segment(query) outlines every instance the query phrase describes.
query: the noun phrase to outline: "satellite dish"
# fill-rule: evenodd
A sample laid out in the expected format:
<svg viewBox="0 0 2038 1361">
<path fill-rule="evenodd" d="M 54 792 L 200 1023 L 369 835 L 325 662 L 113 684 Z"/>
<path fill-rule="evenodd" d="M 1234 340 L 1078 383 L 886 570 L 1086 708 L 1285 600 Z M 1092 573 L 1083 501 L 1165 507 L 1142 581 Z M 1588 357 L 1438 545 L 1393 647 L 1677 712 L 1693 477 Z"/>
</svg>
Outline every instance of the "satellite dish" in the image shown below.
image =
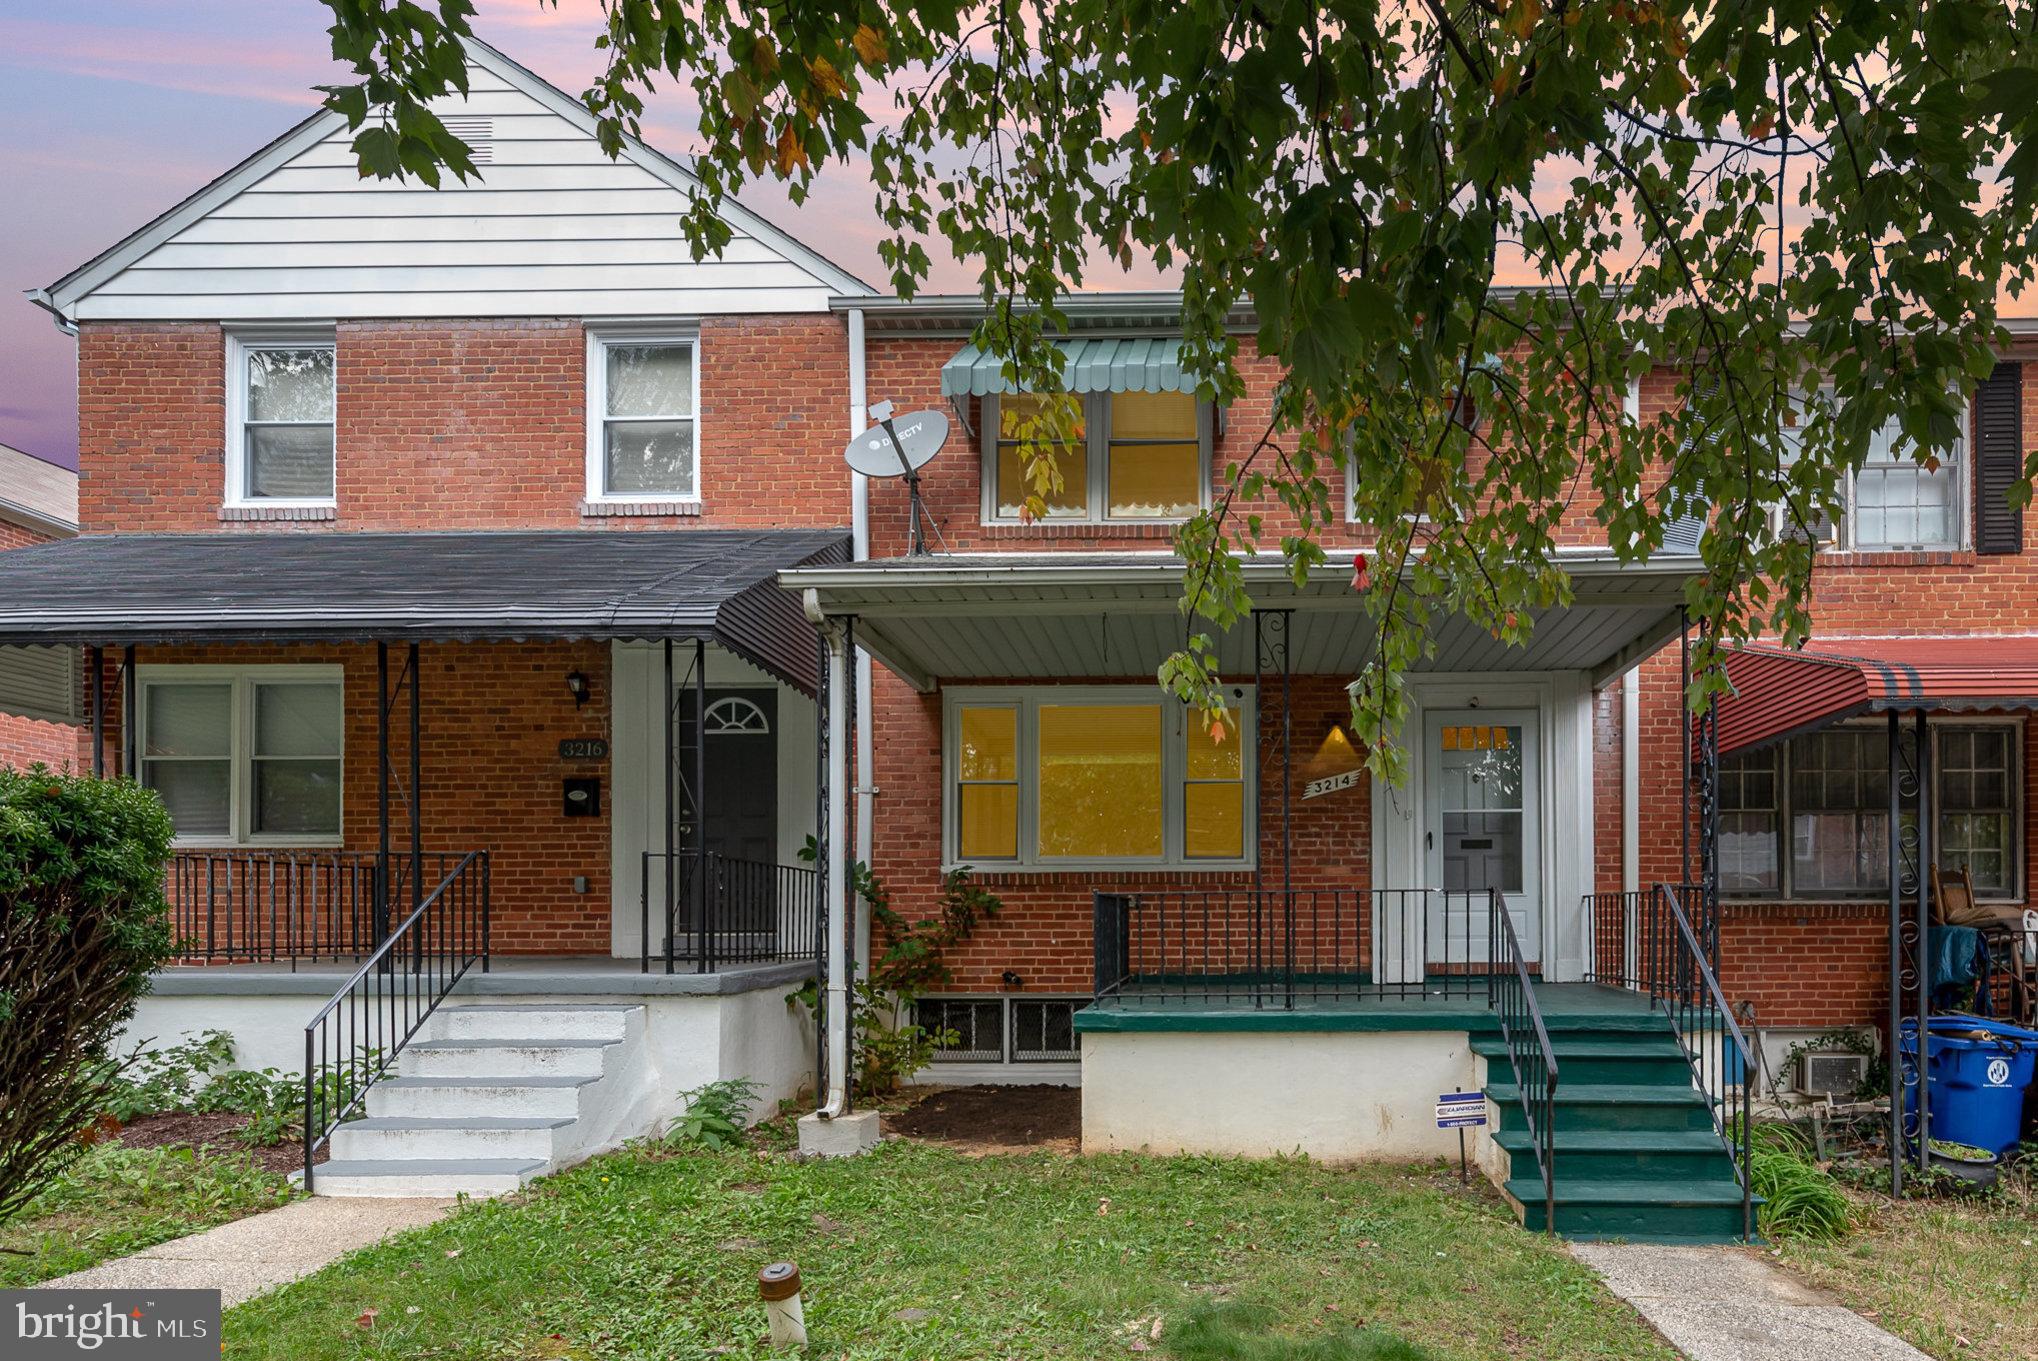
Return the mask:
<svg viewBox="0 0 2038 1361">
<path fill-rule="evenodd" d="M 845 459 L 853 471 L 875 478 L 901 477 L 916 472 L 932 460 L 944 445 L 950 428 L 947 416 L 939 409 L 925 409 L 885 420 L 851 439 L 845 450 Z"/>
</svg>

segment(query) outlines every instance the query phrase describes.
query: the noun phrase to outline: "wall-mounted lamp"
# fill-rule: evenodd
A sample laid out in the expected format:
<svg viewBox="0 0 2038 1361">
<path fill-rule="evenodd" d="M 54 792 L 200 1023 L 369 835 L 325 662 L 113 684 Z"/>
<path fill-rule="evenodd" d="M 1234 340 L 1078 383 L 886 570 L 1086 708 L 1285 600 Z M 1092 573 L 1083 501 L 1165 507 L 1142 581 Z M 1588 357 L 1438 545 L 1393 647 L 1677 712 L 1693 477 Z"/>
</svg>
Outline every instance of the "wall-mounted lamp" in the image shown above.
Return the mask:
<svg viewBox="0 0 2038 1361">
<path fill-rule="evenodd" d="M 566 687 L 574 699 L 577 709 L 588 701 L 590 693 L 588 677 L 583 673 L 577 670 L 568 672 L 565 678 Z"/>
</svg>

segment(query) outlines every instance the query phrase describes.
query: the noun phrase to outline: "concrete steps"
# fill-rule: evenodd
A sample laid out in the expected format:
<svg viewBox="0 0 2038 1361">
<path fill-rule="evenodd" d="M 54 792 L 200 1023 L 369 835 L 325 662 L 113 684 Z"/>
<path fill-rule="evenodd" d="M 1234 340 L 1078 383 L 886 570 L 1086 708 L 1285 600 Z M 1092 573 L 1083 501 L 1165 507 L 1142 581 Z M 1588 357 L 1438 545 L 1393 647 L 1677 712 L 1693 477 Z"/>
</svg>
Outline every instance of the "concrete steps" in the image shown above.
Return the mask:
<svg viewBox="0 0 2038 1361">
<path fill-rule="evenodd" d="M 316 1170 L 314 1193 L 339 1196 L 501 1195 L 615 1142 L 622 1110 L 644 1084 L 644 1007 L 626 1004 L 525 1004 L 448 1005 L 435 1012 L 422 1035 L 399 1055 L 394 1073 L 373 1085 L 365 1095 L 365 1116 L 339 1127 L 331 1138 L 331 1159 Z"/>
<path fill-rule="evenodd" d="M 1732 1161 L 1714 1127 L 1710 1100 L 1694 1084 L 1687 1060 L 1666 1017 L 1641 1011 L 1616 1019 L 1594 1014 L 1589 1025 L 1567 1025 L 1563 1016 L 1545 1016 L 1561 1080 L 1553 1102 L 1555 1231 L 1570 1239 L 1692 1244 L 1737 1242 L 1743 1235 L 1743 1199 Z M 1486 1092 L 1494 1121 L 1490 1134 L 1506 1165 L 1497 1180 L 1525 1227 L 1541 1231 L 1551 1212 L 1506 1046 L 1496 1036 L 1475 1038 L 1473 1048 L 1487 1063 Z"/>
</svg>

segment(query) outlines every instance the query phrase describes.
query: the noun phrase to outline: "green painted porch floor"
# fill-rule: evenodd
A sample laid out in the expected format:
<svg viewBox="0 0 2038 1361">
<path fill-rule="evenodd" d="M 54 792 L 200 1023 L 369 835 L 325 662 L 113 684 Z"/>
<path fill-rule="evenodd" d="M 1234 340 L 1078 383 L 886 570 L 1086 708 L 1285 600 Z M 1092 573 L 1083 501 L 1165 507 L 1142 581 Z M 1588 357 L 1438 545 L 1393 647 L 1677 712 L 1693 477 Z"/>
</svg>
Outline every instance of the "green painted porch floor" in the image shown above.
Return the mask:
<svg viewBox="0 0 2038 1361">
<path fill-rule="evenodd" d="M 1431 993 L 1417 997 L 1359 989 L 1315 990 L 1300 984 L 1292 1003 L 1263 985 L 1199 983 L 1190 997 L 1177 988 L 1131 989 L 1078 1011 L 1074 1025 L 1082 1032 L 1359 1032 L 1445 1030 L 1497 1035 L 1499 1027 L 1482 989 L 1475 995 Z M 1647 999 L 1635 993 L 1587 983 L 1536 984 L 1534 990 L 1548 1027 L 1562 1022 L 1569 1030 L 1630 1030 L 1634 1018 L 1652 1013 Z"/>
</svg>

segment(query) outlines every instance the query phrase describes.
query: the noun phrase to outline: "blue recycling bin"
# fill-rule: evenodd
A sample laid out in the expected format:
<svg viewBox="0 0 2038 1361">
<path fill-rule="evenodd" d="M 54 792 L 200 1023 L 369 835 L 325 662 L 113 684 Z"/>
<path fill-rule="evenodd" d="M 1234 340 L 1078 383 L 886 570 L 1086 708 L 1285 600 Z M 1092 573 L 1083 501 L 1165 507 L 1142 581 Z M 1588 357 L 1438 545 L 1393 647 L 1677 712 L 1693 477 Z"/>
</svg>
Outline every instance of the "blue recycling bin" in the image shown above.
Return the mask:
<svg viewBox="0 0 2038 1361">
<path fill-rule="evenodd" d="M 1985 1018 L 1955 1013 L 1930 1018 L 1929 1072 L 1930 1134 L 1933 1139 L 1976 1146 L 2002 1155 L 2018 1143 L 2025 1095 L 2038 1065 L 2038 1032 Z M 1900 1047 L 1904 1058 L 1914 1067 L 1917 1053 L 1917 1022 L 1909 1019 L 1902 1024 Z M 1916 1087 L 1906 1086 L 1906 1112 L 1916 1108 Z"/>
</svg>

